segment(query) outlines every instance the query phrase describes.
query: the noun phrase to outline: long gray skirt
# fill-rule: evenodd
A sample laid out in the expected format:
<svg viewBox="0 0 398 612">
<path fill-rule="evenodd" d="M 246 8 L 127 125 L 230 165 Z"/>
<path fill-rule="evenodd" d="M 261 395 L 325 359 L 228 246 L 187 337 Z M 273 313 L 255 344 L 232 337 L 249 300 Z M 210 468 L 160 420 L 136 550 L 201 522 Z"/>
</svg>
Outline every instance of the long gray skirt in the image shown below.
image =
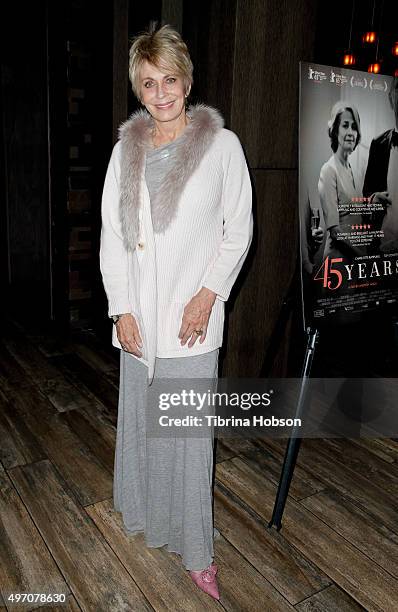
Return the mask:
<svg viewBox="0 0 398 612">
<path fill-rule="evenodd" d="M 129 534 L 144 532 L 147 547 L 161 547 L 167 545 L 167 550 L 181 555 L 184 566 L 190 570 L 201 570 L 209 566 L 213 558 L 213 437 L 197 438 L 146 438 L 146 398 L 148 385 L 147 367 L 126 352 L 121 351 L 120 362 L 120 380 L 113 492 L 115 510 L 121 512 L 125 531 Z M 206 354 L 180 358 L 157 358 L 155 365 L 155 378 L 198 378 L 217 379 L 218 349 Z"/>
</svg>

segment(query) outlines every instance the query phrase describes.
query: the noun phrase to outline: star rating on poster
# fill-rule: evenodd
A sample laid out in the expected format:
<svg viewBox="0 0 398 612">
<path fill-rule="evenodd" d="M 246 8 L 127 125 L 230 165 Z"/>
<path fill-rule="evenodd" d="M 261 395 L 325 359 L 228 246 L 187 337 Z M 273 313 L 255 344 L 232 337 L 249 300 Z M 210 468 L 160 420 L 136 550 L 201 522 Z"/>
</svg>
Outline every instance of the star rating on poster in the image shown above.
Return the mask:
<svg viewBox="0 0 398 612">
<path fill-rule="evenodd" d="M 364 225 L 353 225 L 351 226 L 352 230 L 367 230 L 371 229 L 371 225 L 367 224 L 362 224 Z"/>
</svg>

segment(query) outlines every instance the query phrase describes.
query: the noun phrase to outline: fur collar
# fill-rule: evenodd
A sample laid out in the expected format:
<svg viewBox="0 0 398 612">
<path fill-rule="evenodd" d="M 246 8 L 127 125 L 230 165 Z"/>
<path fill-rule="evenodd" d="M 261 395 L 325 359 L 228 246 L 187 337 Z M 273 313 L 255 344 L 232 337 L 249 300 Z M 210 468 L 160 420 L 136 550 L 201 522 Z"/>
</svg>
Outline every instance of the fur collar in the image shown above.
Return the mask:
<svg viewBox="0 0 398 612">
<path fill-rule="evenodd" d="M 212 143 L 216 134 L 225 124 L 217 109 L 201 104 L 189 107 L 187 114 L 191 119 L 179 141 L 176 153 L 176 161 L 174 166 L 168 173 L 165 178 L 161 189 L 151 201 L 151 208 L 153 228 L 156 233 L 163 233 L 177 214 L 179 199 L 186 183 L 199 165 L 204 155 Z M 145 160 L 146 152 L 151 146 L 151 130 L 153 126 L 153 120 L 146 110 L 139 110 L 118 128 L 121 144 L 120 205 L 120 217 L 124 243 L 127 250 L 135 250 L 139 235 L 139 215 L 141 182 L 145 168 Z"/>
</svg>

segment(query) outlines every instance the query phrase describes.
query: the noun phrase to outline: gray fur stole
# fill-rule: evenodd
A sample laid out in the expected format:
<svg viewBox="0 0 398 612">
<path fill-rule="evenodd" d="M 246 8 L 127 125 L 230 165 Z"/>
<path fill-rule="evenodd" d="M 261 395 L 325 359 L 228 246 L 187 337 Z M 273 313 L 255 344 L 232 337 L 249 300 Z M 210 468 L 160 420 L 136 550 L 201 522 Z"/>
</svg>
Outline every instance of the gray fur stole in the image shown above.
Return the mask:
<svg viewBox="0 0 398 612">
<path fill-rule="evenodd" d="M 153 228 L 156 233 L 163 233 L 177 215 L 179 199 L 186 183 L 199 165 L 204 155 L 212 143 L 216 134 L 224 125 L 223 119 L 216 109 L 202 104 L 189 107 L 187 114 L 191 120 L 180 138 L 176 152 L 176 160 L 174 166 L 167 174 L 160 190 L 151 200 L 151 209 Z M 139 237 L 139 209 L 141 201 L 141 183 L 145 168 L 146 151 L 152 147 L 151 134 L 154 123 L 152 118 L 146 110 L 139 110 L 131 115 L 129 119 L 120 126 L 119 131 L 121 147 L 120 194 L 120 215 L 124 244 L 127 250 L 135 250 Z"/>
</svg>

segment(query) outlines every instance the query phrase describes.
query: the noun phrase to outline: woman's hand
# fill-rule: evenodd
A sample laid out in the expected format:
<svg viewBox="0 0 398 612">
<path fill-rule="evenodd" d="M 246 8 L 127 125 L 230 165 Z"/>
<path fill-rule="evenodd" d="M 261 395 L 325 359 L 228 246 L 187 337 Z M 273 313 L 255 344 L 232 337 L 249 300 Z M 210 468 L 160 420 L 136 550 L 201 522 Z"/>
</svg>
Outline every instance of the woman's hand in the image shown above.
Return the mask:
<svg viewBox="0 0 398 612">
<path fill-rule="evenodd" d="M 199 337 L 199 343 L 203 343 L 206 337 L 209 319 L 217 294 L 207 288 L 203 287 L 190 301 L 185 307 L 181 327 L 178 336 L 183 347 L 189 339 L 188 346 L 190 349 Z M 197 331 L 202 333 L 194 333 Z"/>
<path fill-rule="evenodd" d="M 142 357 L 142 353 L 139 348 L 142 348 L 142 341 L 136 320 L 132 314 L 127 313 L 120 316 L 116 324 L 117 337 L 123 349 L 124 350 L 138 357 Z"/>
<path fill-rule="evenodd" d="M 323 241 L 324 235 L 324 231 L 320 226 L 319 228 L 315 228 L 311 230 L 311 236 L 315 250 L 319 248 Z"/>
</svg>

